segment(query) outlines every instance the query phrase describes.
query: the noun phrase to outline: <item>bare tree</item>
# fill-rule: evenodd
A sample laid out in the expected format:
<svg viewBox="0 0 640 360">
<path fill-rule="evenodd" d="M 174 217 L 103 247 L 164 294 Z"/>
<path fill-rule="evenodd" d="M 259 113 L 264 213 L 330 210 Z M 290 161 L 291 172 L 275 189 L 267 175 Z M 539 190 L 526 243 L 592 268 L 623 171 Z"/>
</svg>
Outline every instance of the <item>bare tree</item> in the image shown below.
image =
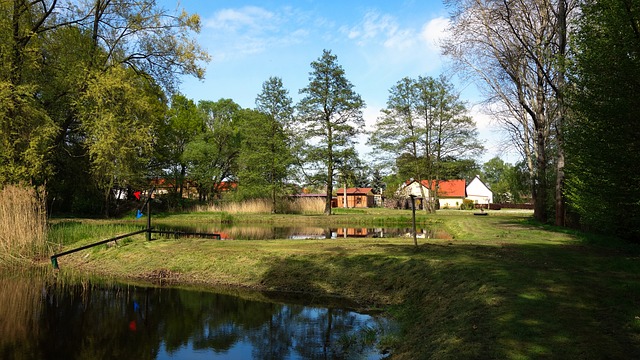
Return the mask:
<svg viewBox="0 0 640 360">
<path fill-rule="evenodd" d="M 556 222 L 560 225 L 564 223 L 563 179 L 564 155 L 561 132 L 566 110 L 563 93 L 565 84 L 564 62 L 567 52 L 567 23 L 574 5 L 566 0 L 453 0 L 448 3 L 454 10 L 452 16 L 451 35 L 443 45 L 444 53 L 452 57 L 460 70 L 471 76 L 480 79 L 487 103 L 498 104 L 497 118 L 517 143 L 516 147 L 521 150 L 532 176 L 532 193 L 535 205 L 535 217 L 542 222 L 548 220 L 545 202 L 549 185 L 547 179 L 550 160 L 556 160 Z M 549 159 L 552 148 L 556 158 Z"/>
</svg>

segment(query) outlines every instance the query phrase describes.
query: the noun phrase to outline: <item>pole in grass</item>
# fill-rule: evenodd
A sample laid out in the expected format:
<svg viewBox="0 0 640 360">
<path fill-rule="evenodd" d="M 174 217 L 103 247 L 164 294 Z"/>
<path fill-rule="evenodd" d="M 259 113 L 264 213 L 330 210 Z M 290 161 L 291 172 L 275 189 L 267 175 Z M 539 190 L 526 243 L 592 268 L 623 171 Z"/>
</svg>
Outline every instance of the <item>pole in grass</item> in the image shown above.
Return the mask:
<svg viewBox="0 0 640 360">
<path fill-rule="evenodd" d="M 414 242 L 414 244 L 417 248 L 418 244 L 417 242 L 416 225 L 415 206 L 415 195 L 411 194 L 410 196 L 411 200 L 412 214 L 412 231 Z"/>
<path fill-rule="evenodd" d="M 147 241 L 151 241 L 151 217 L 150 202 L 149 200 L 151 196 L 151 194 L 149 194 L 149 198 L 147 201 Z"/>
<path fill-rule="evenodd" d="M 152 195 L 155 190 L 155 185 L 148 193 L 145 203 L 138 209 L 136 215 L 136 219 L 143 217 L 142 209 L 146 206 L 147 218 L 147 226 L 146 233 L 147 241 L 151 241 L 151 217 L 150 202 Z M 138 191 L 134 193 L 135 198 L 139 200 L 141 199 L 140 194 L 142 194 Z"/>
</svg>

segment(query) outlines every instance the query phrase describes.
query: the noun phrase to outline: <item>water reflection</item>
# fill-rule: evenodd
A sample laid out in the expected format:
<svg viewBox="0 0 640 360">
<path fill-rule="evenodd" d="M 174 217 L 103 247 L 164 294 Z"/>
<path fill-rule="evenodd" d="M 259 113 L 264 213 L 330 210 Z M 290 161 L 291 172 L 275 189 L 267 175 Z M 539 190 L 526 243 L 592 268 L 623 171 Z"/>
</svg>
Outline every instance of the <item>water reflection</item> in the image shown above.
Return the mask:
<svg viewBox="0 0 640 360">
<path fill-rule="evenodd" d="M 194 226 L 170 226 L 163 225 L 155 227 L 162 230 L 172 231 L 216 233 L 221 235 L 221 239 L 232 240 L 251 240 L 284 239 L 304 240 L 313 239 L 362 238 L 379 238 L 412 237 L 410 228 L 361 228 L 343 227 L 331 228 L 309 227 L 283 227 L 251 226 L 244 225 L 224 227 L 225 226 L 206 226 L 202 225 Z M 442 230 L 434 229 L 417 229 L 417 233 L 419 238 L 440 239 L 451 239 L 451 236 Z"/>
<path fill-rule="evenodd" d="M 121 359 L 217 358 L 298 359 L 334 358 L 375 359 L 382 357 L 374 345 L 388 325 L 386 320 L 337 308 L 319 308 L 249 300 L 230 295 L 165 288 L 149 288 L 133 286 L 48 285 L 33 279 L 4 279 L 0 277 L 0 354 L 1 358 L 42 359 Z"/>
</svg>

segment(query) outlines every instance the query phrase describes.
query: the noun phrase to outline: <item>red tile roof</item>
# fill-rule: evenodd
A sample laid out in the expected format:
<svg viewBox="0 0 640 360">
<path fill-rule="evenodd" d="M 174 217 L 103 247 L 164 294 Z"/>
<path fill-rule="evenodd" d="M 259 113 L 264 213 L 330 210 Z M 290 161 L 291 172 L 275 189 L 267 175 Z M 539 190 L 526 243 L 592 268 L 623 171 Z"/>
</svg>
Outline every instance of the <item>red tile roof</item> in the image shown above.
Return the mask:
<svg viewBox="0 0 640 360">
<path fill-rule="evenodd" d="M 466 183 L 464 179 L 456 179 L 452 180 L 444 180 L 438 181 L 438 197 L 458 197 L 462 198 L 466 197 Z M 434 190 L 435 186 L 428 186 L 429 183 L 428 180 L 422 180 L 422 185 L 429 188 L 430 190 Z M 435 183 L 433 180 L 432 185 Z"/>
</svg>

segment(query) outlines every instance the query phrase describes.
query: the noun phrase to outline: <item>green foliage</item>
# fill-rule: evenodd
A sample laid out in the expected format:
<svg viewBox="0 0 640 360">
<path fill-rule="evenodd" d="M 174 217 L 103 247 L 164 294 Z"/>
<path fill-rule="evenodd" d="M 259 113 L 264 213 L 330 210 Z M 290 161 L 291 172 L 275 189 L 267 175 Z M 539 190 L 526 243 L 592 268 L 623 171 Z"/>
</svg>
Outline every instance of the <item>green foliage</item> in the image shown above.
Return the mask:
<svg viewBox="0 0 640 360">
<path fill-rule="evenodd" d="M 239 185 L 238 194 L 242 199 L 267 197 L 271 199 L 272 212 L 276 212 L 279 208 L 276 201 L 285 193 L 285 181 L 290 175 L 294 159 L 291 148 L 292 141 L 291 136 L 292 102 L 287 90 L 283 88 L 281 79 L 273 77 L 263 83 L 262 91 L 256 98 L 256 110 L 243 110 L 239 112 L 239 121 L 242 132 L 242 138 L 238 160 L 239 167 L 238 172 Z"/>
<path fill-rule="evenodd" d="M 360 96 L 353 91 L 353 85 L 346 79 L 344 70 L 337 62 L 337 57 L 328 50 L 324 50 L 322 55 L 318 60 L 311 63 L 310 81 L 307 87 L 300 90 L 304 97 L 298 104 L 299 134 L 305 144 L 302 150 L 301 155 L 303 162 L 312 167 L 316 174 L 327 174 L 321 181 L 326 185 L 327 193 L 332 193 L 334 178 L 336 171 L 335 164 L 340 160 L 345 161 L 353 152 L 353 138 L 363 130 L 364 122 L 362 115 L 362 109 L 365 105 Z M 327 197 L 325 208 L 325 214 L 331 214 L 331 198 Z"/>
<path fill-rule="evenodd" d="M 109 186 L 137 183 L 147 169 L 153 139 L 158 139 L 158 119 L 163 117 L 165 98 L 162 90 L 173 90 L 179 75 L 187 74 L 202 78 L 203 70 L 200 63 L 208 60 L 208 56 L 193 39 L 193 33 L 200 30 L 199 16 L 165 11 L 152 0 L 133 2 L 117 0 L 111 1 L 76 2 L 71 6 L 63 2 L 23 1 L 0 1 L 0 72 L 0 163 L 0 184 L 16 182 L 47 183 L 50 201 L 65 210 L 87 208 L 86 204 L 73 205 L 73 201 L 95 201 L 78 194 L 91 193 L 98 186 L 108 201 Z M 90 172 L 95 176 L 91 179 L 83 175 Z"/>
<path fill-rule="evenodd" d="M 521 162 L 514 165 L 505 162 L 497 156 L 483 164 L 482 169 L 483 176 L 481 180 L 491 189 L 494 195 L 494 203 L 520 203 L 529 198 L 530 189 L 531 189 L 528 172 L 525 164 Z"/>
<path fill-rule="evenodd" d="M 636 240 L 640 239 L 640 195 L 638 188 L 640 177 L 637 167 L 640 160 L 640 123 L 637 119 L 640 99 L 637 95 L 640 91 L 640 36 L 637 30 L 640 18 L 637 12 L 629 11 L 630 7 L 640 5 L 636 0 L 629 3 L 606 0 L 586 3 L 580 29 L 576 35 L 577 49 L 575 75 L 576 91 L 572 94 L 573 105 L 576 112 L 574 121 L 569 124 L 567 131 L 567 157 L 568 161 L 567 194 L 572 209 L 578 213 L 583 226 L 595 230 L 619 235 Z"/>
<path fill-rule="evenodd" d="M 123 187 L 144 175 L 145 167 L 151 155 L 155 129 L 160 120 L 164 110 L 164 105 L 158 96 L 157 90 L 143 79 L 138 79 L 132 70 L 114 67 L 103 74 L 97 74 L 87 85 L 87 90 L 76 104 L 82 124 L 82 130 L 86 137 L 85 141 L 91 161 L 91 169 L 98 187 L 103 191 L 107 203 L 112 190 L 115 185 Z"/>
<path fill-rule="evenodd" d="M 205 125 L 205 131 L 186 145 L 182 159 L 188 166 L 190 177 L 198 183 L 198 190 L 202 199 L 213 198 L 219 196 L 222 189 L 221 185 L 223 181 L 230 181 L 237 171 L 237 159 L 241 142 L 241 135 L 238 116 L 241 107 L 229 99 L 222 99 L 216 102 L 208 101 L 200 101 L 198 107 L 203 114 Z"/>
<path fill-rule="evenodd" d="M 378 161 L 388 167 L 395 167 L 402 177 L 420 179 L 457 177 L 467 175 L 469 168 L 475 166 L 473 161 L 464 159 L 476 155 L 482 148 L 477 139 L 477 132 L 474 121 L 466 115 L 467 110 L 456 94 L 452 84 L 442 77 L 437 79 L 421 76 L 416 79 L 404 78 L 391 88 L 387 106 L 378 120 L 368 142 L 374 149 L 378 150 Z"/>
<path fill-rule="evenodd" d="M 175 94 L 171 100 L 171 107 L 168 112 L 166 120 L 161 123 L 158 130 L 158 136 L 155 141 L 154 148 L 155 152 L 153 162 L 154 167 L 153 172 L 156 177 L 163 177 L 171 180 L 175 187 L 170 190 L 176 193 L 178 197 L 182 197 L 186 176 L 187 164 L 183 158 L 183 154 L 186 148 L 187 144 L 205 131 L 204 118 L 204 113 L 198 109 L 197 105 L 191 100 L 180 94 Z"/>
<path fill-rule="evenodd" d="M 475 204 L 473 200 L 467 199 L 463 199 L 463 203 L 461 204 L 460 205 L 460 209 L 463 210 L 471 210 L 475 209 Z"/>
</svg>

